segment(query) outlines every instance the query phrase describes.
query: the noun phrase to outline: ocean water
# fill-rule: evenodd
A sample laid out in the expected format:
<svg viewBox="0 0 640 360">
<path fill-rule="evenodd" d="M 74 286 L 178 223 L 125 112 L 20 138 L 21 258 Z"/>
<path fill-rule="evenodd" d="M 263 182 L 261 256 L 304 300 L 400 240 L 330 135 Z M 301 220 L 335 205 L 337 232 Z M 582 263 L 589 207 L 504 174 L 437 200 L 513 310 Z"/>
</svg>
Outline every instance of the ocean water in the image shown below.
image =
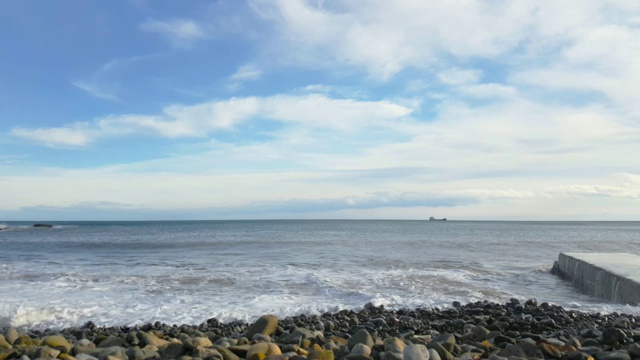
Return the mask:
<svg viewBox="0 0 640 360">
<path fill-rule="evenodd" d="M 450 306 L 453 301 L 467 302 L 485 300 L 503 303 L 514 297 L 524 300 L 532 297 L 569 308 L 593 312 L 621 312 L 640 315 L 640 307 L 611 303 L 579 293 L 567 282 L 560 280 L 549 272 L 559 252 L 621 252 L 640 253 L 640 222 L 521 222 L 425 221 L 284 221 L 55 222 L 52 229 L 32 228 L 32 223 L 4 222 L 9 228 L 0 232 L 0 325 L 36 328 L 77 326 L 89 320 L 99 325 L 134 325 L 158 321 L 170 324 L 198 324 L 213 316 L 224 322 L 242 318 L 250 322 L 266 312 L 282 316 L 361 308 L 368 302 L 392 308 Z"/>
</svg>

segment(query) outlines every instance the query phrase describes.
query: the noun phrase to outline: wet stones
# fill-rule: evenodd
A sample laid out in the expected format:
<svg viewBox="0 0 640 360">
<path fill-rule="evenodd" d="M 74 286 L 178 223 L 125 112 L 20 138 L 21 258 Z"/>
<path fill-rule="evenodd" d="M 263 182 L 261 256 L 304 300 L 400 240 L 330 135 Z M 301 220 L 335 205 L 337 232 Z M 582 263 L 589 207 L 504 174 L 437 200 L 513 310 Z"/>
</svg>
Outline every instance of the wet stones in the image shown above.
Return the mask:
<svg viewBox="0 0 640 360">
<path fill-rule="evenodd" d="M 280 319 L 272 315 L 265 315 L 250 325 L 241 320 L 225 324 L 209 319 L 199 325 L 167 325 L 158 322 L 134 327 L 101 327 L 91 323 L 57 332 L 50 330 L 17 330 L 12 328 L 0 329 L 0 360 L 15 359 L 57 358 L 68 360 L 120 359 L 125 360 L 169 359 L 192 360 L 196 359 L 231 360 L 444 360 L 513 359 L 612 360 L 640 359 L 640 317 L 622 314 L 590 314 L 564 309 L 555 305 L 514 299 L 503 305 L 486 302 L 459 304 L 452 308 L 387 310 L 370 304 L 368 308 L 360 311 L 347 310 L 319 315 L 290 316 Z"/>
<path fill-rule="evenodd" d="M 419 344 L 413 344 L 405 347 L 403 351 L 403 360 L 429 360 L 430 356 L 429 351 L 426 346 Z"/>
<path fill-rule="evenodd" d="M 274 315 L 263 315 L 250 326 L 245 335 L 246 338 L 251 339 L 256 334 L 261 334 L 269 336 L 273 334 L 276 330 L 278 326 L 278 317 Z"/>
<path fill-rule="evenodd" d="M 46 337 L 42 339 L 42 344 L 56 350 L 60 352 L 67 353 L 71 350 L 72 346 L 63 336 L 59 335 L 52 335 Z"/>
<path fill-rule="evenodd" d="M 360 329 L 352 336 L 348 339 L 347 344 L 348 348 L 351 349 L 357 344 L 363 344 L 369 347 L 369 348 L 373 347 L 374 343 L 374 341 L 372 337 L 368 331 L 364 329 Z"/>
<path fill-rule="evenodd" d="M 18 331 L 13 327 L 9 327 L 5 330 L 4 335 L 4 337 L 6 341 L 10 344 L 12 344 L 18 339 L 19 335 Z"/>
<path fill-rule="evenodd" d="M 12 344 L 7 341 L 4 336 L 5 335 L 0 334 L 0 349 L 10 349 L 12 348 Z"/>
</svg>

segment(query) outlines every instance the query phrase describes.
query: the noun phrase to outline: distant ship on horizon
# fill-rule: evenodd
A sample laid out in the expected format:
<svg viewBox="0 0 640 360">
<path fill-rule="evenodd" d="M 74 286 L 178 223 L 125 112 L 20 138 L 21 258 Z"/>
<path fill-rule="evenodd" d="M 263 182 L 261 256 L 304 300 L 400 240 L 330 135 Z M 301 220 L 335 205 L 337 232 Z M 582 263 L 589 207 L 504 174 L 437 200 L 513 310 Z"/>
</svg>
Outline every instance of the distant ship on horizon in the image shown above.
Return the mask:
<svg viewBox="0 0 640 360">
<path fill-rule="evenodd" d="M 445 221 L 448 219 L 446 218 L 438 219 L 432 216 L 432 217 L 429 218 L 429 221 Z"/>
</svg>

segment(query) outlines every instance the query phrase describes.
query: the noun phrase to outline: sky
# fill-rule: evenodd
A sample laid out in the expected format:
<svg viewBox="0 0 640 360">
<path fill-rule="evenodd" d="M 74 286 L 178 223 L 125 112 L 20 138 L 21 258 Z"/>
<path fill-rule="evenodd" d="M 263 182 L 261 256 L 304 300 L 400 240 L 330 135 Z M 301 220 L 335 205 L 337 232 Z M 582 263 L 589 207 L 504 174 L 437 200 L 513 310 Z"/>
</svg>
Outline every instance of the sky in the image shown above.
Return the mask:
<svg viewBox="0 0 640 360">
<path fill-rule="evenodd" d="M 425 219 L 431 216 L 460 220 L 640 220 L 640 2 L 624 0 L 393 0 L 261 0 L 175 1 L 128 0 L 106 1 L 76 0 L 55 1 L 7 0 L 0 15 L 0 220 L 370 219 Z"/>
</svg>

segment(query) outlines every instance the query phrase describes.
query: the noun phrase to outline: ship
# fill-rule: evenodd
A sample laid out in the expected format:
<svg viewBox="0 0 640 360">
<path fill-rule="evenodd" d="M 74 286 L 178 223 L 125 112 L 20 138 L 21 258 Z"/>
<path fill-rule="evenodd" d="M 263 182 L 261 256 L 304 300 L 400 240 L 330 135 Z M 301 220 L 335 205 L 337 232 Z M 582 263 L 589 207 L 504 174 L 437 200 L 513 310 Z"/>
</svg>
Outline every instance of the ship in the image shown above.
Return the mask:
<svg viewBox="0 0 640 360">
<path fill-rule="evenodd" d="M 432 216 L 432 217 L 429 218 L 429 221 L 446 221 L 447 219 L 448 218 L 443 218 L 439 219 Z"/>
</svg>

